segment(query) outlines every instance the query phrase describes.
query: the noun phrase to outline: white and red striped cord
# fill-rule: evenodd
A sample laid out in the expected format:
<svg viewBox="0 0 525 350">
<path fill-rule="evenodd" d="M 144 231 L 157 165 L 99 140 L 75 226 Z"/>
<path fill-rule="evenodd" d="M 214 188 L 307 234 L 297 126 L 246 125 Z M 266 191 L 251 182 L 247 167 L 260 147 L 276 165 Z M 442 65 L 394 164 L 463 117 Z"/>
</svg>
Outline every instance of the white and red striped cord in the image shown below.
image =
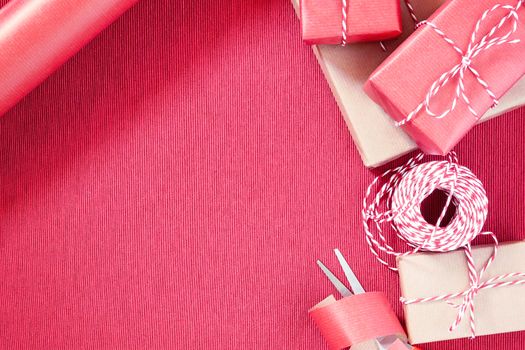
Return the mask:
<svg viewBox="0 0 525 350">
<path fill-rule="evenodd" d="M 409 304 L 445 301 L 458 309 L 458 314 L 450 329 L 455 330 L 467 313 L 469 317 L 471 334 L 475 336 L 474 300 L 479 290 L 525 284 L 525 273 L 511 273 L 495 277 L 483 282 L 482 277 L 496 257 L 498 242 L 495 235 L 490 232 L 481 232 L 488 212 L 488 200 L 481 181 L 467 168 L 457 164 L 457 155 L 452 152 L 445 161 L 434 161 L 421 164 L 423 153 L 413 157 L 404 165 L 387 171 L 374 179 L 368 188 L 363 203 L 362 216 L 366 240 L 372 253 L 380 263 L 392 270 L 397 270 L 391 263 L 395 258 L 415 253 L 419 251 L 446 252 L 464 248 L 469 274 L 470 287 L 466 290 L 451 294 L 402 300 L 403 304 Z M 436 190 L 441 190 L 448 193 L 448 199 L 435 225 L 428 223 L 421 214 L 421 202 Z M 493 254 L 477 272 L 472 255 L 471 242 L 480 235 L 487 235 L 493 238 L 495 244 Z M 451 202 L 456 206 L 456 212 L 449 224 L 444 227 L 439 227 Z M 395 242 L 390 237 L 396 237 L 410 247 L 402 253 L 393 248 Z M 463 302 L 457 305 L 452 302 L 458 298 L 463 298 Z"/>
<path fill-rule="evenodd" d="M 341 45 L 346 47 L 347 43 L 347 23 L 348 9 L 348 5 L 347 0 L 342 0 L 342 40 Z"/>
<path fill-rule="evenodd" d="M 395 271 L 390 261 L 399 256 L 411 254 L 420 251 L 429 251 L 442 252 L 451 251 L 467 245 L 481 232 L 488 210 L 488 201 L 482 184 L 469 169 L 458 165 L 455 153 L 450 153 L 447 160 L 422 163 L 423 153 L 413 157 L 404 165 L 387 171 L 374 179 L 368 188 L 363 203 L 362 217 L 367 241 L 374 256 L 384 265 Z M 449 194 L 446 205 L 435 226 L 430 224 L 422 217 L 420 208 L 422 201 L 437 189 L 443 190 Z M 384 231 L 385 226 L 410 247 L 407 252 L 401 253 L 394 250 Z M 450 224 L 445 227 L 439 227 L 452 200 L 457 207 L 456 213 Z M 381 179 L 386 181 L 380 186 Z"/>
</svg>

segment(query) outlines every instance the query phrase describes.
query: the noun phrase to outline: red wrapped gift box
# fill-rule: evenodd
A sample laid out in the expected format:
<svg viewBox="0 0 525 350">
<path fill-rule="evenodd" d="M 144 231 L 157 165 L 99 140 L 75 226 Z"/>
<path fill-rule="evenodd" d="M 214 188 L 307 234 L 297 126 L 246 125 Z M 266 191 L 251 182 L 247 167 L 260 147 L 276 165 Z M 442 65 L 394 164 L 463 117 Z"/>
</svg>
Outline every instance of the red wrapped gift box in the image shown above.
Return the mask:
<svg viewBox="0 0 525 350">
<path fill-rule="evenodd" d="M 412 137 L 423 151 L 434 154 L 447 154 L 475 124 L 480 117 L 525 74 L 525 6 L 517 0 L 454 0 L 446 3 L 423 25 L 402 44 L 371 76 L 365 86 L 366 93 L 380 105 L 395 120 L 404 126 L 405 131 Z M 491 32 L 502 19 L 508 17 L 503 25 Z M 512 14 L 510 8 L 517 9 Z"/>
<path fill-rule="evenodd" d="M 384 40 L 394 38 L 401 34 L 402 29 L 400 4 L 399 0 L 325 0 L 301 0 L 301 19 L 303 39 L 307 44 L 341 44 L 343 40 L 343 30 L 346 35 L 346 43 Z M 343 27 L 343 10 L 346 6 L 346 12 L 346 32 Z"/>
</svg>

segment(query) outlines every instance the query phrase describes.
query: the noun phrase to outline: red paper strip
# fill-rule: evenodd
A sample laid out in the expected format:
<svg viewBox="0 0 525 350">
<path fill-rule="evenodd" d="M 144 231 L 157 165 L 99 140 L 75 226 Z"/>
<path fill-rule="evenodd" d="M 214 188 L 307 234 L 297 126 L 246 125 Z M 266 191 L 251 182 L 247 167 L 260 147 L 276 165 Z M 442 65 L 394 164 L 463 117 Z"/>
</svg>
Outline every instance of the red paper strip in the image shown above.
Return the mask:
<svg viewBox="0 0 525 350">
<path fill-rule="evenodd" d="M 328 303 L 324 302 L 321 306 L 317 306 L 310 310 L 310 314 L 328 343 L 331 349 L 338 350 L 347 348 L 359 343 L 369 340 L 390 335 L 397 335 L 406 336 L 404 331 L 383 292 L 371 292 L 347 297 L 335 302 Z"/>
<path fill-rule="evenodd" d="M 12 0 L 0 10 L 0 116 L 4 113 L 44 80 L 60 66 L 130 7 L 139 0 Z"/>
</svg>

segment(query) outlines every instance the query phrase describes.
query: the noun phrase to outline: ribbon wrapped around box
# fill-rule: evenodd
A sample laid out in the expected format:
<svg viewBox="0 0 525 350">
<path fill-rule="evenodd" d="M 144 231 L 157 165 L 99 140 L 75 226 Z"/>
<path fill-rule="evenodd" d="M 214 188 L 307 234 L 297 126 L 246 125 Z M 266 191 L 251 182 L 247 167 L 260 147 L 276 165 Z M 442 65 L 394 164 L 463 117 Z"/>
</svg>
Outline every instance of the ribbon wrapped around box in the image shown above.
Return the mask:
<svg viewBox="0 0 525 350">
<path fill-rule="evenodd" d="M 44 80 L 73 55 L 129 8 L 139 0 L 10 0 L 0 11 L 0 116 L 4 113 Z"/>
<path fill-rule="evenodd" d="M 301 0 L 301 19 L 303 39 L 307 44 L 342 44 L 369 41 L 379 41 L 394 38 L 400 35 L 402 31 L 401 13 L 399 0 Z"/>
<path fill-rule="evenodd" d="M 309 313 L 329 345 L 330 349 L 337 350 L 350 348 L 354 350 L 375 350 L 379 349 L 375 339 L 388 336 L 396 336 L 402 339 L 406 339 L 406 335 L 384 293 L 378 292 L 368 292 L 347 297 L 337 300 L 331 295 L 312 308 Z M 398 338 L 386 350 L 408 349 Z"/>
<path fill-rule="evenodd" d="M 402 298 L 404 302 L 405 320 L 409 341 L 414 344 L 468 337 L 472 336 L 469 317 L 464 316 L 455 330 L 449 330 L 458 314 L 458 308 L 454 306 L 462 303 L 473 289 L 469 284 L 469 272 L 466 255 L 463 250 L 444 253 L 420 253 L 398 257 L 397 262 L 399 272 Z M 475 323 L 476 335 L 485 335 L 525 330 L 525 282 L 523 274 L 515 271 L 525 271 L 525 241 L 499 244 L 497 256 L 483 274 L 472 297 L 475 308 Z M 494 245 L 473 247 L 472 254 L 475 267 L 479 272 L 493 254 Z M 459 297 L 447 297 L 455 294 Z"/>
<path fill-rule="evenodd" d="M 370 75 L 394 50 L 413 30 L 415 23 L 407 11 L 407 7 L 402 5 L 403 22 L 404 26 L 403 34 L 397 39 L 385 43 L 386 51 L 381 50 L 377 43 L 364 43 L 342 47 L 334 45 L 315 45 L 311 46 L 335 98 L 355 144 L 366 167 L 376 167 L 418 148 L 402 128 L 396 127 L 392 120 L 384 110 L 367 96 L 363 88 Z M 505 113 L 525 104 L 525 76 L 503 97 L 497 107 L 491 109 L 480 119 L 479 123 L 501 116 Z M 427 19 L 446 1 L 443 0 L 420 0 L 413 3 L 416 18 L 420 20 Z M 298 16 L 300 15 L 300 7 L 299 0 L 291 0 Z"/>
<path fill-rule="evenodd" d="M 525 73 L 525 6 L 521 0 L 454 0 L 446 3 L 427 20 L 373 72 L 365 86 L 365 91 L 376 102 L 407 132 L 423 151 L 433 154 L 447 154 L 476 123 Z"/>
</svg>

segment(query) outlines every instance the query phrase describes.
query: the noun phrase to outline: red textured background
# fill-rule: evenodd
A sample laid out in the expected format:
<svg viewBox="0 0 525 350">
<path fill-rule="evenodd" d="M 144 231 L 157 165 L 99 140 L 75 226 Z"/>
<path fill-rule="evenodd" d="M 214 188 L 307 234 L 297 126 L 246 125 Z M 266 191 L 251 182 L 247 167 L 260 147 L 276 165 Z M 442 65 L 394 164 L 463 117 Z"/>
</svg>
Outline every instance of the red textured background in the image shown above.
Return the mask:
<svg viewBox="0 0 525 350">
<path fill-rule="evenodd" d="M 143 0 L 0 120 L 0 349 L 214 349 L 325 349 L 324 343 L 305 311 L 334 290 L 313 263 L 318 258 L 335 267 L 334 246 L 342 249 L 368 290 L 385 290 L 399 312 L 397 276 L 378 265 L 367 251 L 359 219 L 362 194 L 374 173 L 364 168 L 325 80 L 309 47 L 301 43 L 298 22 L 288 0 L 216 1 Z M 462 162 L 478 174 L 487 187 L 492 206 L 487 228 L 496 231 L 502 240 L 522 239 L 525 206 L 523 185 L 525 109 L 477 127 L 457 148 Z M 428 345 L 423 349 L 523 349 L 525 332 Z"/>
</svg>

